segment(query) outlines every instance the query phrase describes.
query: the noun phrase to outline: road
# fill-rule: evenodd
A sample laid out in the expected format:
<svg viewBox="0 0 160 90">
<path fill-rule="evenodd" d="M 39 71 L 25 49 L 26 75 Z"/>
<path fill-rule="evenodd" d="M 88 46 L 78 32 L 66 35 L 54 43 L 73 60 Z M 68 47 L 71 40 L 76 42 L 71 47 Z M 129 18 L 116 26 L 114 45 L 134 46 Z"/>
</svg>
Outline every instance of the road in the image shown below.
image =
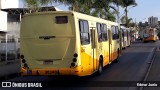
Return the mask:
<svg viewBox="0 0 160 90">
<path fill-rule="evenodd" d="M 68 90 L 92 90 L 137 90 L 141 88 L 139 87 L 133 87 L 136 86 L 138 81 L 143 81 L 146 75 L 148 69 L 151 63 L 150 64 L 152 56 L 151 54 L 154 49 L 154 48 L 159 46 L 160 45 L 160 41 L 159 41 L 155 43 L 144 43 L 138 42 L 133 44 L 125 50 L 124 49 L 123 54 L 124 55 L 120 56 L 119 61 L 118 63 L 113 63 L 104 68 L 103 71 L 102 75 L 98 76 L 94 74 L 94 75 L 83 77 L 75 77 L 71 76 L 61 77 L 47 77 L 41 76 L 35 77 L 31 76 L 27 77 L 19 77 L 12 79 L 6 81 L 10 81 L 15 82 L 15 81 L 20 82 L 42 82 L 42 86 L 47 86 L 49 87 L 44 89 L 63 90 L 63 89 Z M 34 88 L 24 88 L 24 89 L 28 90 L 29 89 L 36 89 Z M 8 90 L 9 88 L 2 88 Z M 17 90 L 17 88 L 11 88 L 13 89 Z M 18 89 L 22 89 L 23 88 L 18 88 Z M 67 84 L 67 88 L 66 86 Z"/>
</svg>

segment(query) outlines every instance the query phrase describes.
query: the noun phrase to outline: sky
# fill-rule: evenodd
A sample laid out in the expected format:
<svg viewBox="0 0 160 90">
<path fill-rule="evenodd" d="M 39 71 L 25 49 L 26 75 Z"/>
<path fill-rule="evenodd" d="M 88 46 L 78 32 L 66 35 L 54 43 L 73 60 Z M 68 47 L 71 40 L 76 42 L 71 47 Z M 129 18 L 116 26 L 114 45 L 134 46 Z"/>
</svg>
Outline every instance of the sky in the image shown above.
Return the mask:
<svg viewBox="0 0 160 90">
<path fill-rule="evenodd" d="M 135 21 L 138 22 L 142 21 L 143 22 L 148 21 L 148 18 L 152 16 L 157 17 L 158 17 L 159 21 L 160 19 L 160 0 L 136 0 L 136 1 L 138 5 L 135 7 L 132 6 L 128 7 L 128 12 L 129 10 L 128 14 L 129 18 L 132 18 L 135 23 Z M 57 7 L 63 10 L 68 10 L 68 7 L 61 5 L 57 6 Z M 120 17 L 123 13 L 124 15 L 124 9 L 120 8 Z"/>
<path fill-rule="evenodd" d="M 132 18 L 134 22 L 136 21 L 137 23 L 141 21 L 143 22 L 148 21 L 148 18 L 152 16 L 157 17 L 158 17 L 159 21 L 160 19 L 160 0 L 136 0 L 136 1 L 138 5 L 135 7 L 132 6 L 128 7 L 128 14 L 129 18 Z M 62 10 L 68 10 L 68 7 L 66 5 L 55 3 L 57 4 L 52 4 L 52 6 L 54 6 Z M 121 17 L 123 13 L 124 15 L 124 9 L 120 8 L 120 15 Z M 18 1 L 22 1 L 24 0 L 20 0 Z"/>
<path fill-rule="evenodd" d="M 138 5 L 135 7 L 131 7 L 130 5 L 129 9 L 129 13 L 128 11 L 129 18 L 131 18 L 135 21 L 133 22 L 137 21 L 136 22 L 142 21 L 143 22 L 148 21 L 148 18 L 152 16 L 157 17 L 158 17 L 159 21 L 160 19 L 160 0 L 136 0 L 136 1 Z M 121 13 L 123 12 L 122 10 Z"/>
</svg>

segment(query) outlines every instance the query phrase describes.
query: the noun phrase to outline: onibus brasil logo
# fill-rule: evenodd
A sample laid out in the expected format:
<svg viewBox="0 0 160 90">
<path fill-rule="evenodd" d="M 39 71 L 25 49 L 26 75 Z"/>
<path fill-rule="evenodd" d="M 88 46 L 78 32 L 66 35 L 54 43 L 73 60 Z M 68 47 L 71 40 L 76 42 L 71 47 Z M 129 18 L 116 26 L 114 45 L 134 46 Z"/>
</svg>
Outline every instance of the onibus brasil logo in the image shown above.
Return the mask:
<svg viewBox="0 0 160 90">
<path fill-rule="evenodd" d="M 40 83 L 24 83 L 10 82 L 2 82 L 2 87 L 42 87 L 42 84 Z"/>
</svg>

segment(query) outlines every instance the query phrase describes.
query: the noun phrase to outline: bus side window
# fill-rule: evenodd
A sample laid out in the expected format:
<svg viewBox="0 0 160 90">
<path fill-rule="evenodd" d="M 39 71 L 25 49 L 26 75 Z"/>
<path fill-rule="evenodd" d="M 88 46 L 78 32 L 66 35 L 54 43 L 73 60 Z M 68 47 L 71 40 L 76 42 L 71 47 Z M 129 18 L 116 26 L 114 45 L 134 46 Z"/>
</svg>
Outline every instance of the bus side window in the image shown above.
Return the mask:
<svg viewBox="0 0 160 90">
<path fill-rule="evenodd" d="M 89 30 L 88 21 L 84 20 L 79 20 L 79 24 L 80 36 L 81 44 L 83 45 L 90 44 Z"/>
<path fill-rule="evenodd" d="M 96 25 L 97 29 L 98 39 L 98 42 L 107 41 L 107 28 L 106 24 L 103 24 L 97 23 L 97 27 Z"/>
<path fill-rule="evenodd" d="M 121 32 L 122 30 L 122 37 L 124 37 L 124 30 L 122 28 Z"/>
<path fill-rule="evenodd" d="M 117 25 L 116 28 L 116 39 L 119 39 L 119 29 Z"/>
<path fill-rule="evenodd" d="M 102 39 L 103 41 L 107 41 L 108 37 L 107 39 L 107 25 L 106 24 L 102 24 Z"/>
<path fill-rule="evenodd" d="M 115 40 L 117 39 L 116 31 L 116 27 L 115 26 L 111 26 L 112 35 L 112 39 Z"/>
<path fill-rule="evenodd" d="M 101 31 L 102 25 L 99 23 L 98 22 L 96 26 L 97 28 L 98 40 L 98 42 L 102 42 L 102 29 Z"/>
<path fill-rule="evenodd" d="M 124 37 L 127 37 L 127 30 L 125 29 L 124 33 Z"/>
</svg>

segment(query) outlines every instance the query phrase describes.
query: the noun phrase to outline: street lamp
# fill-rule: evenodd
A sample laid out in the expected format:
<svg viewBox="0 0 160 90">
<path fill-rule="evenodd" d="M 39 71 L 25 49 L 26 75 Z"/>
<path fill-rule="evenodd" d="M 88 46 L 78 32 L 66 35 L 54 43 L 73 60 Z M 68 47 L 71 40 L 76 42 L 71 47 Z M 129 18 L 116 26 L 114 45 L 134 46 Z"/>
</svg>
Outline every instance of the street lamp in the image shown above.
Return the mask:
<svg viewBox="0 0 160 90">
<path fill-rule="evenodd" d="M 118 18 L 120 18 L 125 14 L 125 10 L 122 15 L 121 13 L 121 16 Z M 135 5 L 131 7 L 127 10 L 129 11 L 131 8 L 135 7 Z"/>
</svg>

